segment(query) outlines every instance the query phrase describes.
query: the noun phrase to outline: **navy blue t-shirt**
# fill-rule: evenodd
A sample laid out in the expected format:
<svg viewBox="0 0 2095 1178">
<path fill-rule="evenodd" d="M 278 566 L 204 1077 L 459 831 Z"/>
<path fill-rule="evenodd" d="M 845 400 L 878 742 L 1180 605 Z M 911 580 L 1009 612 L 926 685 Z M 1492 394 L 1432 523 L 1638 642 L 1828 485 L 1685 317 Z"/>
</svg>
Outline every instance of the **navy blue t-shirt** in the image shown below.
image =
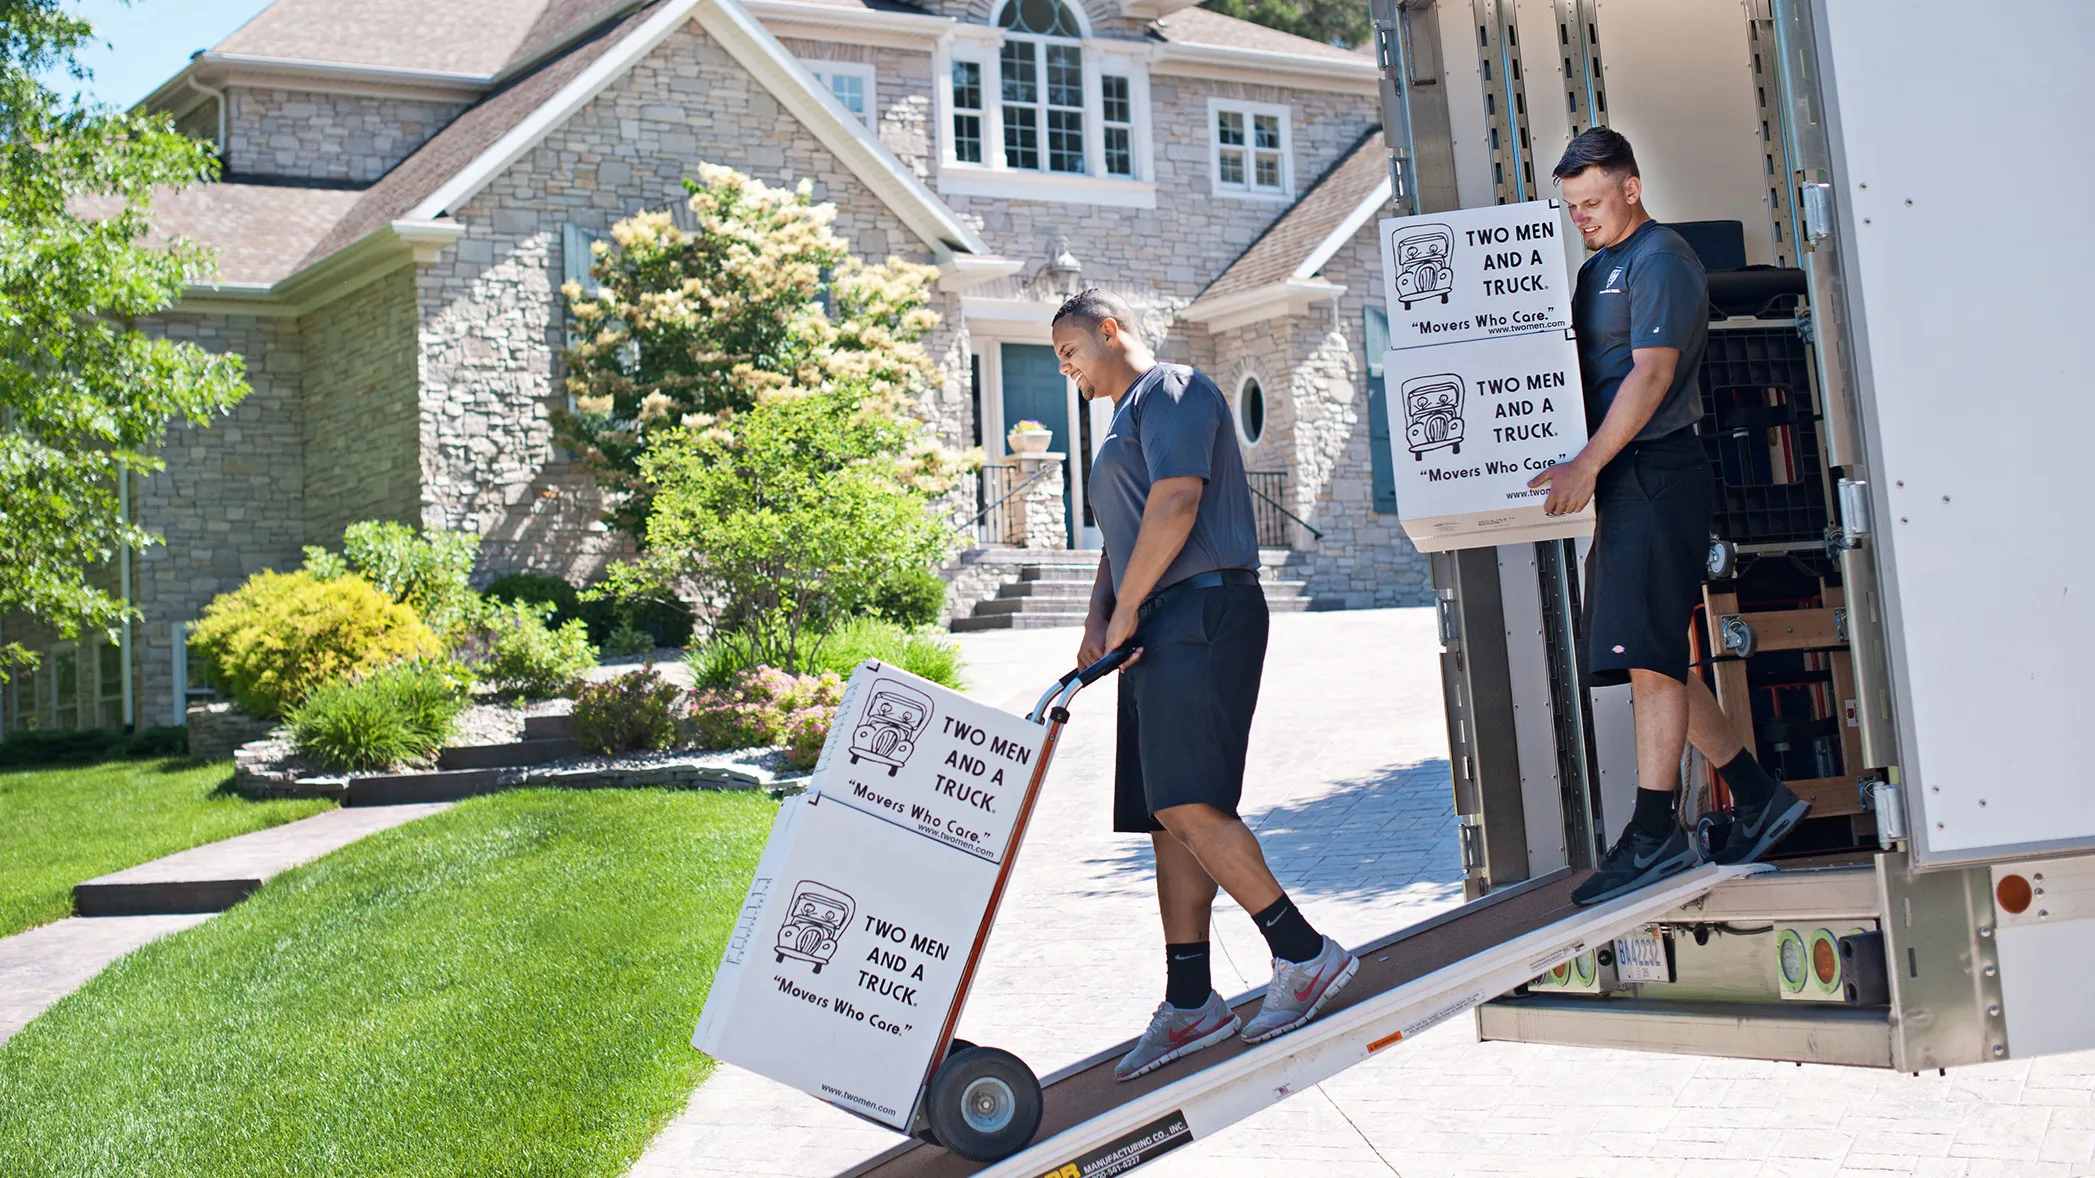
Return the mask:
<svg viewBox="0 0 2095 1178">
<path fill-rule="evenodd" d="M 1703 415 L 1697 375 L 1706 344 L 1708 312 L 1706 272 L 1690 246 L 1677 233 L 1655 221 L 1647 221 L 1622 242 L 1593 254 L 1580 268 L 1573 304 L 1573 323 L 1577 337 L 1589 433 L 1599 430 L 1621 383 L 1633 369 L 1636 348 L 1672 347 L 1681 353 L 1671 387 L 1635 440 L 1661 437 L 1690 427 Z"/>
<path fill-rule="evenodd" d="M 1135 545 L 1152 483 L 1169 477 L 1196 476 L 1206 481 L 1193 526 L 1177 557 L 1155 584 L 1158 590 L 1202 572 L 1259 567 L 1255 520 L 1230 408 L 1218 387 L 1207 377 L 1186 365 L 1158 363 L 1135 380 L 1116 406 L 1109 431 L 1093 459 L 1087 488 L 1117 595 Z"/>
</svg>

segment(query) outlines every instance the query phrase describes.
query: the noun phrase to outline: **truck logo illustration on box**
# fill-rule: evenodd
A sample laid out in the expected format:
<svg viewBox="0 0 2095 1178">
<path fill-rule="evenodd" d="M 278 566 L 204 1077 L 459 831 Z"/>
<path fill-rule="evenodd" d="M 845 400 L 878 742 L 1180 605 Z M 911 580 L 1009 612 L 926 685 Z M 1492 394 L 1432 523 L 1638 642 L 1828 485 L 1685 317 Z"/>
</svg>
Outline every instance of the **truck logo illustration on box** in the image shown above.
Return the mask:
<svg viewBox="0 0 2095 1178">
<path fill-rule="evenodd" d="M 1462 377 L 1455 374 L 1437 374 L 1412 378 L 1404 381 L 1400 387 L 1406 422 L 1406 443 L 1416 460 L 1422 461 L 1427 451 L 1446 447 L 1459 456 L 1464 433 L 1463 408 L 1465 385 Z"/>
<path fill-rule="evenodd" d="M 866 707 L 853 728 L 849 746 L 850 762 L 857 765 L 862 758 L 885 765 L 889 776 L 894 776 L 914 752 L 917 739 L 930 722 L 934 710 L 930 698 L 889 678 L 875 681 Z"/>
<path fill-rule="evenodd" d="M 815 881 L 800 881 L 789 905 L 787 919 L 781 924 L 775 949 L 776 960 L 782 963 L 787 956 L 811 963 L 816 974 L 832 959 L 839 939 L 848 928 L 855 911 L 855 903 L 849 894 Z"/>
<path fill-rule="evenodd" d="M 1585 254 L 1560 202 L 1551 200 L 1479 208 L 1442 210 L 1421 216 L 1383 219 L 1378 227 L 1390 348 L 1405 349 L 1569 329 L 1573 274 Z"/>
<path fill-rule="evenodd" d="M 1451 263 L 1454 240 L 1453 232 L 1445 224 L 1408 225 L 1396 233 L 1393 254 L 1397 264 L 1396 287 L 1402 307 L 1408 311 L 1414 303 L 1438 296 L 1439 303 L 1446 304 L 1455 285 Z"/>
</svg>

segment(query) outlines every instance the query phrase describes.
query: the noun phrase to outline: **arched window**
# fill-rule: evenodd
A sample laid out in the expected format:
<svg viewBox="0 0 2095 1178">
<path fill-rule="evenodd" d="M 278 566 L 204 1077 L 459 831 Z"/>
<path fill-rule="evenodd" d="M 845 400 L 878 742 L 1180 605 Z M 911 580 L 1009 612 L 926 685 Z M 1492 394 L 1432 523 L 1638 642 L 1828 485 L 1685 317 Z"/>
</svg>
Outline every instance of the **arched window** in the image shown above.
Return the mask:
<svg viewBox="0 0 2095 1178">
<path fill-rule="evenodd" d="M 1256 377 L 1247 375 L 1240 384 L 1236 402 L 1237 418 L 1240 435 L 1245 445 L 1256 446 L 1262 437 L 1266 419 L 1266 403 L 1260 383 Z"/>
<path fill-rule="evenodd" d="M 1070 174 L 1085 174 L 1085 86 L 1081 39 L 1085 32 L 1070 9 L 1058 0 L 1008 0 L 996 23 L 1007 33 L 999 59 L 1005 167 Z"/>
</svg>

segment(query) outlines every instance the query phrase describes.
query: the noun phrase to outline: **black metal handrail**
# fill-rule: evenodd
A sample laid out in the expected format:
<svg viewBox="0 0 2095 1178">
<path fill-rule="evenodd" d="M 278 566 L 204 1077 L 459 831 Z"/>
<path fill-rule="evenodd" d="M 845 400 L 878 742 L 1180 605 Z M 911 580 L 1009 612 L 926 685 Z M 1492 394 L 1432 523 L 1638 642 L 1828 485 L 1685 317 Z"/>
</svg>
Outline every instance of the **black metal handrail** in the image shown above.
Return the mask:
<svg viewBox="0 0 2095 1178">
<path fill-rule="evenodd" d="M 977 513 L 969 522 L 968 527 L 973 530 L 1027 487 L 1054 472 L 1057 468 L 1052 465 L 1043 465 L 1041 469 L 1007 489 L 994 501 Z M 989 484 L 1001 475 L 1007 477 L 1017 472 L 1013 467 L 987 465 L 982 468 L 982 497 L 986 498 L 990 493 Z M 1007 519 L 1003 527 L 992 529 L 1008 543 L 1012 529 Z"/>
<path fill-rule="evenodd" d="M 1263 547 L 1284 548 L 1290 545 L 1282 518 L 1300 526 L 1320 541 L 1323 533 L 1288 509 L 1280 502 L 1279 495 L 1285 495 L 1286 471 L 1247 471 L 1246 476 L 1254 501 L 1254 515 L 1259 544 Z"/>
</svg>

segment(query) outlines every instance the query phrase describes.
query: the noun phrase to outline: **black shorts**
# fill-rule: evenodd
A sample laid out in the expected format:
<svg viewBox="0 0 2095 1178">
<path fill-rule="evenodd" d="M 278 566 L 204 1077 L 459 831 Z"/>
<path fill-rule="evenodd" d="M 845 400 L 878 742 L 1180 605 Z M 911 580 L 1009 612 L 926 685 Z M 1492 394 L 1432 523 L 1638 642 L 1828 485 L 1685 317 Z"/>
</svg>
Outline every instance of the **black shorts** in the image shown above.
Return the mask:
<svg viewBox="0 0 2095 1178">
<path fill-rule="evenodd" d="M 1596 529 L 1587 562 L 1584 613 L 1586 644 L 1585 682 L 1590 688 L 1627 683 L 1630 669 L 1646 669 L 1685 682 L 1690 662 L 1689 627 L 1705 581 L 1714 490 L 1711 468 L 1700 441 L 1688 430 L 1632 444 L 1603 469 L 1595 485 Z"/>
<path fill-rule="evenodd" d="M 1160 605 L 1137 629 L 1143 658 L 1119 675 L 1114 830 L 1130 834 L 1164 830 L 1153 815 L 1161 809 L 1201 802 L 1235 816 L 1241 795 L 1249 733 L 1257 702 L 1270 621 L 1262 589 L 1254 583 L 1185 591 Z"/>
</svg>

